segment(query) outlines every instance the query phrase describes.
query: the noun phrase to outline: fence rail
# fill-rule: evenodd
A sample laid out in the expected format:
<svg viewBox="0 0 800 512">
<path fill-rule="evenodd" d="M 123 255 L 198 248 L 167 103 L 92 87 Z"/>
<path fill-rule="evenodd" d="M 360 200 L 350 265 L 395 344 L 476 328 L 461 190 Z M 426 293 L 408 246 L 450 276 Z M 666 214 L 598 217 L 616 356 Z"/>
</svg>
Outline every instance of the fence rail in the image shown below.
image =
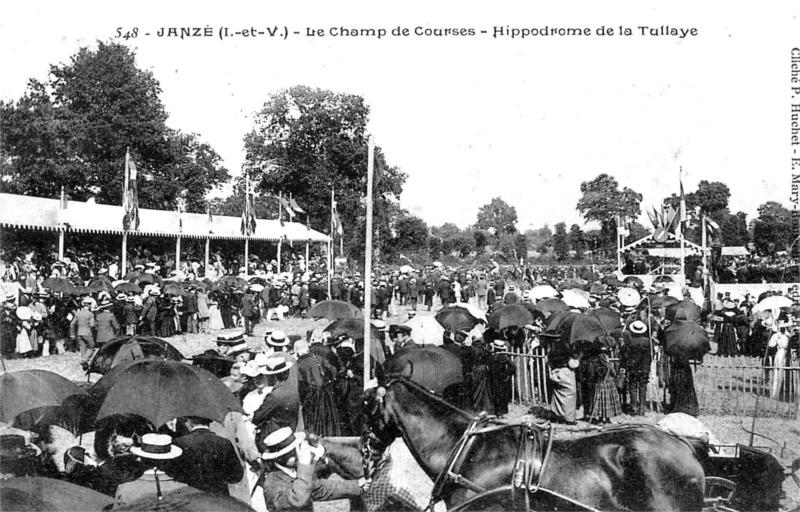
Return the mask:
<svg viewBox="0 0 800 512">
<path fill-rule="evenodd" d="M 800 366 L 763 366 L 759 358 L 741 356 L 737 357 L 706 356 L 703 362 L 694 365 L 694 382 L 701 414 L 708 415 L 724 415 L 772 417 L 791 419 L 800 419 Z M 512 397 L 515 402 L 531 405 L 545 405 L 548 401 L 549 392 L 548 371 L 546 351 L 540 347 L 529 353 L 514 350 L 510 354 L 516 365 L 516 373 L 513 380 Z M 651 383 L 648 387 L 648 402 L 654 410 L 670 400 L 666 381 L 670 373 L 668 363 L 664 361 L 659 363 L 657 383 Z"/>
</svg>

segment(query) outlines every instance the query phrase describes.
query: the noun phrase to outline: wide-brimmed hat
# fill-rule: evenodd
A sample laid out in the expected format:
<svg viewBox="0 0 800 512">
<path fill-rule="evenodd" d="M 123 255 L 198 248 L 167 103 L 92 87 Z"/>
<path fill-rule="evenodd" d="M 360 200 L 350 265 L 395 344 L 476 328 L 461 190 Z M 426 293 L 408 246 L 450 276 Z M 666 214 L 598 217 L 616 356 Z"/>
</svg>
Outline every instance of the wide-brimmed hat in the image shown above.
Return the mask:
<svg viewBox="0 0 800 512">
<path fill-rule="evenodd" d="M 506 350 L 506 344 L 504 340 L 500 339 L 494 339 L 492 343 L 492 348 L 495 350 Z"/>
<path fill-rule="evenodd" d="M 259 352 L 241 368 L 241 373 L 246 376 L 253 378 L 262 375 L 266 375 L 266 362 L 268 358 L 263 352 Z"/>
<path fill-rule="evenodd" d="M 374 327 L 380 331 L 384 331 L 388 330 L 388 327 L 385 321 L 381 320 L 373 320 L 371 323 L 373 327 Z"/>
<path fill-rule="evenodd" d="M 642 334 L 647 332 L 647 326 L 642 320 L 638 320 L 631 323 L 629 327 L 631 332 L 635 334 Z"/>
<path fill-rule="evenodd" d="M 141 437 L 141 445 L 131 447 L 130 452 L 140 457 L 159 460 L 172 459 L 179 457 L 183 453 L 182 449 L 172 444 L 172 437 L 165 434 L 148 433 Z"/>
<path fill-rule="evenodd" d="M 32 318 L 33 311 L 29 307 L 25 306 L 21 306 L 16 309 L 16 314 L 17 318 L 24 321 Z"/>
<path fill-rule="evenodd" d="M 733 301 L 729 300 L 725 300 L 722 304 L 723 308 L 726 309 L 735 309 L 736 307 L 736 305 Z"/>
<path fill-rule="evenodd" d="M 293 366 L 292 362 L 287 360 L 282 357 L 268 357 L 266 361 L 266 366 L 262 373 L 262 374 L 267 375 L 276 375 L 287 371 Z"/>
<path fill-rule="evenodd" d="M 389 327 L 390 336 L 394 336 L 400 333 L 402 333 L 406 335 L 410 335 L 412 331 L 412 327 L 400 324 L 394 324 Z"/>
<path fill-rule="evenodd" d="M 275 347 L 284 347 L 289 344 L 289 340 L 284 331 L 279 330 L 275 330 L 266 336 L 265 335 L 265 340 L 268 345 Z"/>
<path fill-rule="evenodd" d="M 217 345 L 225 349 L 227 355 L 235 355 L 247 351 L 248 347 L 244 337 L 244 331 L 235 331 L 230 333 L 219 334 L 216 341 Z"/>
<path fill-rule="evenodd" d="M 260 456 L 265 460 L 272 460 L 280 457 L 292 451 L 301 443 L 305 440 L 306 434 L 302 432 L 295 433 L 290 427 L 282 427 L 265 437 L 263 442 L 267 450 Z"/>
</svg>

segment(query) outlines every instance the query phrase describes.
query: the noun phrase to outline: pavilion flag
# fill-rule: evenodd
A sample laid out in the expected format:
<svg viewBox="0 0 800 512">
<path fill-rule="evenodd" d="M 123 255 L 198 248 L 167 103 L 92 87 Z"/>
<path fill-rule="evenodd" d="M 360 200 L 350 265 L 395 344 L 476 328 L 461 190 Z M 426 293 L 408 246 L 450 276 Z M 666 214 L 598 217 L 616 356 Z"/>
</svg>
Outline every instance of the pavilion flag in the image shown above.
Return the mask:
<svg viewBox="0 0 800 512">
<path fill-rule="evenodd" d="M 245 198 L 242 216 L 241 227 L 241 233 L 245 236 L 250 236 L 255 233 L 256 227 L 256 222 L 253 201 L 253 193 L 248 175 L 246 173 L 245 180 Z"/>
<path fill-rule="evenodd" d="M 617 226 L 618 234 L 622 236 L 630 236 L 630 231 L 627 223 L 621 216 L 617 216 Z"/>
<path fill-rule="evenodd" d="M 207 203 L 207 213 L 208 217 L 209 233 L 213 233 L 213 217 L 211 213 L 210 203 Z"/>
<path fill-rule="evenodd" d="M 130 156 L 129 151 L 126 151 L 123 191 L 123 227 L 124 231 L 132 230 L 138 230 L 139 226 L 139 212 L 137 186 L 137 170 L 134 162 Z"/>
<path fill-rule="evenodd" d="M 686 203 L 683 184 L 682 183 L 682 168 L 680 177 L 679 175 L 680 189 L 680 221 L 685 222 L 688 220 L 687 216 Z"/>
<path fill-rule="evenodd" d="M 340 217 L 339 216 L 336 201 L 333 199 L 334 195 L 332 190 L 331 214 L 332 232 L 335 231 L 338 235 L 343 236 L 343 229 Z"/>
<path fill-rule="evenodd" d="M 185 200 L 182 198 L 178 198 L 176 209 L 177 207 L 178 223 L 179 233 L 183 233 L 183 215 L 185 208 Z"/>
<path fill-rule="evenodd" d="M 278 196 L 278 199 L 281 205 L 286 211 L 288 214 L 290 218 L 295 218 L 296 214 L 289 200 L 281 196 Z"/>
<path fill-rule="evenodd" d="M 306 213 L 306 211 L 301 208 L 296 201 L 292 198 L 290 198 L 289 201 L 292 208 L 295 212 L 300 213 Z"/>
</svg>

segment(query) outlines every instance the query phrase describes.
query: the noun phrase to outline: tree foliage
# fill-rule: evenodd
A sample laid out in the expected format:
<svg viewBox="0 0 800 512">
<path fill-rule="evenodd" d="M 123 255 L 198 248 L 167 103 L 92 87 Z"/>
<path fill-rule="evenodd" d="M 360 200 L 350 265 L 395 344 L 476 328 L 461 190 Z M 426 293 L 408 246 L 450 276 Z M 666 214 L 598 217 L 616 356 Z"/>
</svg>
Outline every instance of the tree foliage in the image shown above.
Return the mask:
<svg viewBox="0 0 800 512">
<path fill-rule="evenodd" d="M 366 210 L 365 202 L 367 179 L 367 123 L 370 110 L 360 96 L 301 86 L 295 86 L 270 95 L 263 107 L 256 115 L 253 129 L 245 137 L 246 158 L 244 167 L 256 184 L 259 191 L 270 194 L 291 194 L 300 205 L 309 212 L 312 228 L 329 233 L 331 192 L 334 188 L 338 211 L 344 227 L 345 244 L 350 255 L 357 258 L 363 253 Z M 399 169 L 388 165 L 380 147 L 375 147 L 376 183 L 374 190 L 374 244 L 377 255 L 391 238 L 392 221 L 399 210 L 397 203 L 407 175 Z"/>
<path fill-rule="evenodd" d="M 586 249 L 586 245 L 585 236 L 583 231 L 578 224 L 573 224 L 570 228 L 568 237 L 569 247 L 576 252 L 576 256 L 581 257 Z"/>
<path fill-rule="evenodd" d="M 419 250 L 427 248 L 428 236 L 428 227 L 424 220 L 416 216 L 405 214 L 396 219 L 395 224 L 395 230 L 396 234 L 392 241 L 392 245 L 396 250 L 401 251 Z"/>
<path fill-rule="evenodd" d="M 563 261 L 568 257 L 569 247 L 569 241 L 565 222 L 560 222 L 555 225 L 555 232 L 553 236 L 553 249 L 557 260 Z"/>
<path fill-rule="evenodd" d="M 62 186 L 73 199 L 83 201 L 94 196 L 99 203 L 117 204 L 121 202 L 126 151 L 130 151 L 139 171 L 139 203 L 143 207 L 172 209 L 178 196 L 186 197 L 189 211 L 204 211 L 206 193 L 229 180 L 218 154 L 195 134 L 185 134 L 168 128 L 165 123 L 168 115 L 159 97 L 162 88 L 152 74 L 137 67 L 134 53 L 122 44 L 98 42 L 97 49 L 82 48 L 66 65 L 51 66 L 49 77 L 45 82 L 30 80 L 26 92 L 19 100 L 0 103 L 0 146 L 5 157 L 0 185 L 7 192 L 46 197 L 58 197 Z"/>
<path fill-rule="evenodd" d="M 777 251 L 788 250 L 789 246 L 792 242 L 791 238 L 793 232 L 792 227 L 791 212 L 779 203 L 774 201 L 770 201 L 759 206 L 758 211 L 758 218 L 754 220 L 752 224 L 753 232 L 753 241 L 758 251 L 764 254 L 772 254 Z"/>
<path fill-rule="evenodd" d="M 587 221 L 595 221 L 600 223 L 603 237 L 605 244 L 610 246 L 614 242 L 616 230 L 616 220 L 618 216 L 629 220 L 638 218 L 641 212 L 640 206 L 642 195 L 627 187 L 619 191 L 619 185 L 615 178 L 607 174 L 601 174 L 593 180 L 581 183 L 580 190 L 582 195 L 577 204 L 577 209 Z"/>
<path fill-rule="evenodd" d="M 476 228 L 489 231 L 490 232 L 494 231 L 497 235 L 505 233 L 510 234 L 516 233 L 517 213 L 515 208 L 507 203 L 499 197 L 495 197 L 487 204 L 479 208 L 477 216 Z"/>
</svg>

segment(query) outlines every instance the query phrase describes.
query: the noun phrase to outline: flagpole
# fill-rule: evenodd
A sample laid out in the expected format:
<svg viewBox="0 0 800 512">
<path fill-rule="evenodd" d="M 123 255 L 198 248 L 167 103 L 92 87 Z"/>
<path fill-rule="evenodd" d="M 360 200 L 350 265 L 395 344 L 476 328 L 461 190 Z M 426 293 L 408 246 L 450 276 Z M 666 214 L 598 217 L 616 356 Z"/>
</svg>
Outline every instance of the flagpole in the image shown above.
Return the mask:
<svg viewBox="0 0 800 512">
<path fill-rule="evenodd" d="M 683 192 L 682 177 L 682 165 L 679 169 L 679 177 L 681 196 L 681 202 L 679 214 L 678 229 L 680 236 L 680 250 L 681 262 L 680 266 L 681 278 L 681 286 L 685 285 L 686 276 L 685 273 L 685 239 L 683 231 L 683 225 L 685 213 L 685 201 Z"/>
<path fill-rule="evenodd" d="M 251 213 L 249 209 L 250 193 L 250 187 L 249 176 L 246 172 L 245 177 L 245 203 L 244 207 L 245 213 L 245 229 L 244 261 L 245 275 L 247 275 L 248 264 L 249 260 L 249 246 L 250 224 L 250 217 Z"/>
<path fill-rule="evenodd" d="M 305 251 L 306 271 L 310 271 L 310 246 L 309 241 L 310 231 L 309 220 L 309 216 L 307 213 L 307 220 L 306 224 L 307 230 L 307 237 Z"/>
<path fill-rule="evenodd" d="M 622 271 L 621 255 L 620 232 L 620 218 L 621 217 L 617 216 L 616 221 L 616 234 L 617 256 L 617 262 L 618 272 Z"/>
<path fill-rule="evenodd" d="M 65 241 L 65 228 L 63 220 L 63 212 L 60 221 L 61 227 L 59 231 L 58 252 L 58 257 L 59 261 L 62 261 L 64 257 Z M 65 193 L 63 185 L 61 188 L 60 210 L 62 213 L 65 209 Z"/>
<path fill-rule="evenodd" d="M 277 250 L 277 264 L 278 268 L 277 271 L 280 272 L 282 267 L 281 268 L 282 246 L 282 237 L 279 237 L 278 241 Z M 282 196 L 282 192 L 279 192 L 279 216 L 278 214 L 279 226 L 283 225 L 282 224 L 282 202 L 280 199 Z"/>
<path fill-rule="evenodd" d="M 710 295 L 706 295 L 707 289 L 708 291 L 707 276 L 709 275 L 708 271 L 707 252 L 707 236 L 706 219 L 705 214 L 701 213 L 701 233 L 703 274 L 702 279 L 703 293 L 705 298 L 709 298 L 710 300 Z"/>
<path fill-rule="evenodd" d="M 126 148 L 124 171 L 123 198 L 123 215 L 127 214 L 128 210 L 127 200 L 128 202 L 129 173 L 129 149 Z M 123 278 L 127 273 L 127 229 L 124 229 L 122 238 L 121 259 L 121 265 L 120 274 Z"/>
<path fill-rule="evenodd" d="M 334 224 L 334 188 L 332 183 L 331 190 L 330 222 L 329 224 L 330 232 L 330 237 L 328 243 L 328 252 L 327 257 L 328 261 L 327 284 L 327 288 L 328 296 L 331 297 L 331 281 L 333 270 Z"/>
<path fill-rule="evenodd" d="M 366 230 L 365 253 L 364 281 L 365 285 L 364 290 L 364 354 L 363 353 L 364 360 L 363 367 L 364 389 L 366 389 L 371 378 L 370 350 L 371 304 L 372 245 L 373 213 L 373 192 L 374 144 L 374 137 L 370 135 L 368 141 L 368 156 L 366 210 Z"/>
</svg>

